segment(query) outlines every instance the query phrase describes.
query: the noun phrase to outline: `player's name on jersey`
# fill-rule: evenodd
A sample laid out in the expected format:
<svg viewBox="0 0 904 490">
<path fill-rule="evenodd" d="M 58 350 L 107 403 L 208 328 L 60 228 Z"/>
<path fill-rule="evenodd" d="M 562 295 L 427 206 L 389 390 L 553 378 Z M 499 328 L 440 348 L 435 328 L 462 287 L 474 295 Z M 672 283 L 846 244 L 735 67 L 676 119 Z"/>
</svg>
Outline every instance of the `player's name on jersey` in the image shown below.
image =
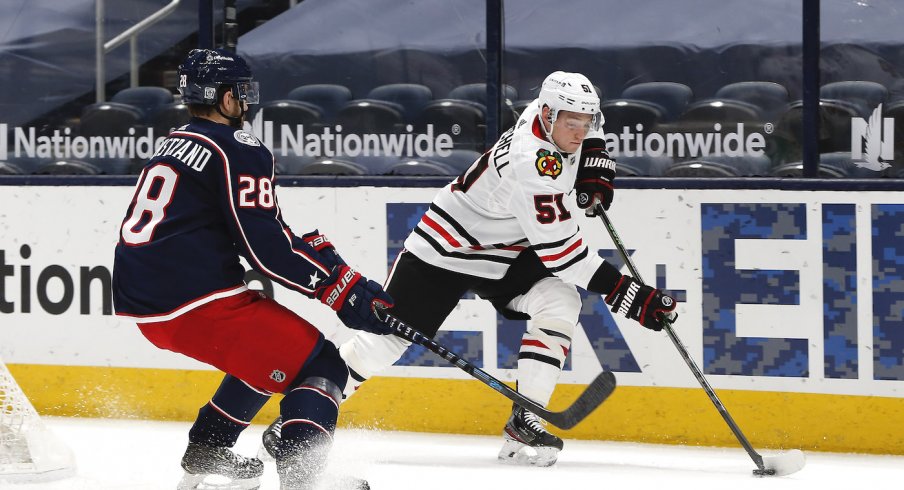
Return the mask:
<svg viewBox="0 0 904 490">
<path fill-rule="evenodd" d="M 163 141 L 154 155 L 154 157 L 170 156 L 180 161 L 188 167 L 200 172 L 204 169 L 211 156 L 211 151 L 192 139 L 179 137 L 170 137 Z"/>
</svg>

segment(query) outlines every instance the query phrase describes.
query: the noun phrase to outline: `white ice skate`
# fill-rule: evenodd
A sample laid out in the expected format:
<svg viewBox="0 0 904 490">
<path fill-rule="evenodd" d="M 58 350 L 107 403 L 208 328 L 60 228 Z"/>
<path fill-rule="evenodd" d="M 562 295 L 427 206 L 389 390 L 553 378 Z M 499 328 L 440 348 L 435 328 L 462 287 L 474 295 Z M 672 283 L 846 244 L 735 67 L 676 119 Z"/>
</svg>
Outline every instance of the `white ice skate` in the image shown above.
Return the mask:
<svg viewBox="0 0 904 490">
<path fill-rule="evenodd" d="M 533 413 L 516 405 L 503 431 L 504 443 L 498 455 L 500 462 L 510 464 L 540 466 L 552 466 L 557 460 L 557 456 L 564 446 L 563 440 L 545 430 L 545 422 Z"/>
</svg>

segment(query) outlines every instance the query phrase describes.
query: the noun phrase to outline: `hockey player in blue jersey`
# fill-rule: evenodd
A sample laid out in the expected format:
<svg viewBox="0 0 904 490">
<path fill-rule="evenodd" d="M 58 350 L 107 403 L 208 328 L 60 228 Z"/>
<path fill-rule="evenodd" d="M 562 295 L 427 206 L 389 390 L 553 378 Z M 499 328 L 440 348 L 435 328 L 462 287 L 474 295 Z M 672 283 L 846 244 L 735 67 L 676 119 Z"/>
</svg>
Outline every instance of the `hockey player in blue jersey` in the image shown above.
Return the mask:
<svg viewBox="0 0 904 490">
<path fill-rule="evenodd" d="M 239 435 L 273 393 L 284 393 L 280 406 L 283 433 L 274 450 L 282 489 L 311 488 L 323 469 L 337 419 L 339 405 L 348 373 L 335 345 L 305 319 L 258 292 L 248 290 L 239 257 L 244 257 L 254 269 L 288 288 L 329 305 L 347 327 L 387 335 L 390 329 L 373 314 L 376 306 L 391 306 L 393 300 L 376 282 L 367 280 L 343 261 L 329 241 L 315 229 L 298 238 L 284 222 L 274 187 L 274 161 L 271 152 L 253 135 L 242 129 L 248 105 L 258 103 L 258 88 L 244 59 L 225 50 L 193 50 L 179 68 L 179 89 L 193 116 L 190 123 L 172 132 L 142 170 L 120 231 L 113 272 L 114 303 L 117 315 L 132 319 L 153 345 L 203 361 L 227 373 L 212 399 L 202 407 L 189 433 L 189 443 L 181 463 L 186 473 L 178 488 L 218 488 L 216 480 L 229 489 L 257 488 L 264 468 L 260 459 L 243 457 L 231 451 Z M 365 481 L 357 481 L 353 488 L 367 488 Z"/>
</svg>

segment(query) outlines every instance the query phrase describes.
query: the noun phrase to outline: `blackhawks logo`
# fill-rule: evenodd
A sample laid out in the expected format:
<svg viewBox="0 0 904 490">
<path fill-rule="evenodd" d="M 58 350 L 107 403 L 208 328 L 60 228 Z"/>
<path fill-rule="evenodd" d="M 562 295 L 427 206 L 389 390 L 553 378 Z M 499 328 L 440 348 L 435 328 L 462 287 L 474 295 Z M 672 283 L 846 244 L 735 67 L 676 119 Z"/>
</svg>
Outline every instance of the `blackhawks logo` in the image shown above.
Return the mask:
<svg viewBox="0 0 904 490">
<path fill-rule="evenodd" d="M 562 168 L 562 156 L 557 152 L 550 153 L 547 149 L 539 149 L 537 153 L 536 167 L 540 176 L 549 176 L 555 179 L 561 174 Z"/>
</svg>

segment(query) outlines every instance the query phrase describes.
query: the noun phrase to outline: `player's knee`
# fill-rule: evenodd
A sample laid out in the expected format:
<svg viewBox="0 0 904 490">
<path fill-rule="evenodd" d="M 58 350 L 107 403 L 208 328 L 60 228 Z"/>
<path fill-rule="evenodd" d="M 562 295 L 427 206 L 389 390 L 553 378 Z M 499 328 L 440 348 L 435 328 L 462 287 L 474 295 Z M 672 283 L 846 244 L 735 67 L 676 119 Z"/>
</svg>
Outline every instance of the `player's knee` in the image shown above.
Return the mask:
<svg viewBox="0 0 904 490">
<path fill-rule="evenodd" d="M 548 349 L 546 353 L 557 359 L 560 363 L 563 362 L 571 345 L 571 341 L 575 325 L 570 322 L 552 318 L 539 318 L 531 320 L 528 324 L 528 328 L 526 336 L 537 341 Z"/>
<path fill-rule="evenodd" d="M 528 293 L 529 297 L 527 312 L 534 320 L 544 320 L 548 319 L 574 326 L 578 321 L 582 303 L 580 295 L 574 286 L 556 278 L 545 278 L 534 285 Z"/>
<path fill-rule="evenodd" d="M 290 390 L 303 385 L 310 379 L 321 379 L 329 382 L 337 388 L 339 394 L 337 399 L 341 400 L 341 394 L 347 381 L 348 371 L 345 363 L 340 356 L 338 348 L 332 342 L 327 340 L 320 351 L 317 356 L 310 360 L 306 366 L 298 373 L 295 380 L 289 388 Z"/>
<path fill-rule="evenodd" d="M 340 346 L 340 354 L 350 369 L 365 379 L 370 377 L 390 366 L 401 357 L 411 343 L 392 335 L 381 336 L 364 333 L 360 333 Z"/>
</svg>

